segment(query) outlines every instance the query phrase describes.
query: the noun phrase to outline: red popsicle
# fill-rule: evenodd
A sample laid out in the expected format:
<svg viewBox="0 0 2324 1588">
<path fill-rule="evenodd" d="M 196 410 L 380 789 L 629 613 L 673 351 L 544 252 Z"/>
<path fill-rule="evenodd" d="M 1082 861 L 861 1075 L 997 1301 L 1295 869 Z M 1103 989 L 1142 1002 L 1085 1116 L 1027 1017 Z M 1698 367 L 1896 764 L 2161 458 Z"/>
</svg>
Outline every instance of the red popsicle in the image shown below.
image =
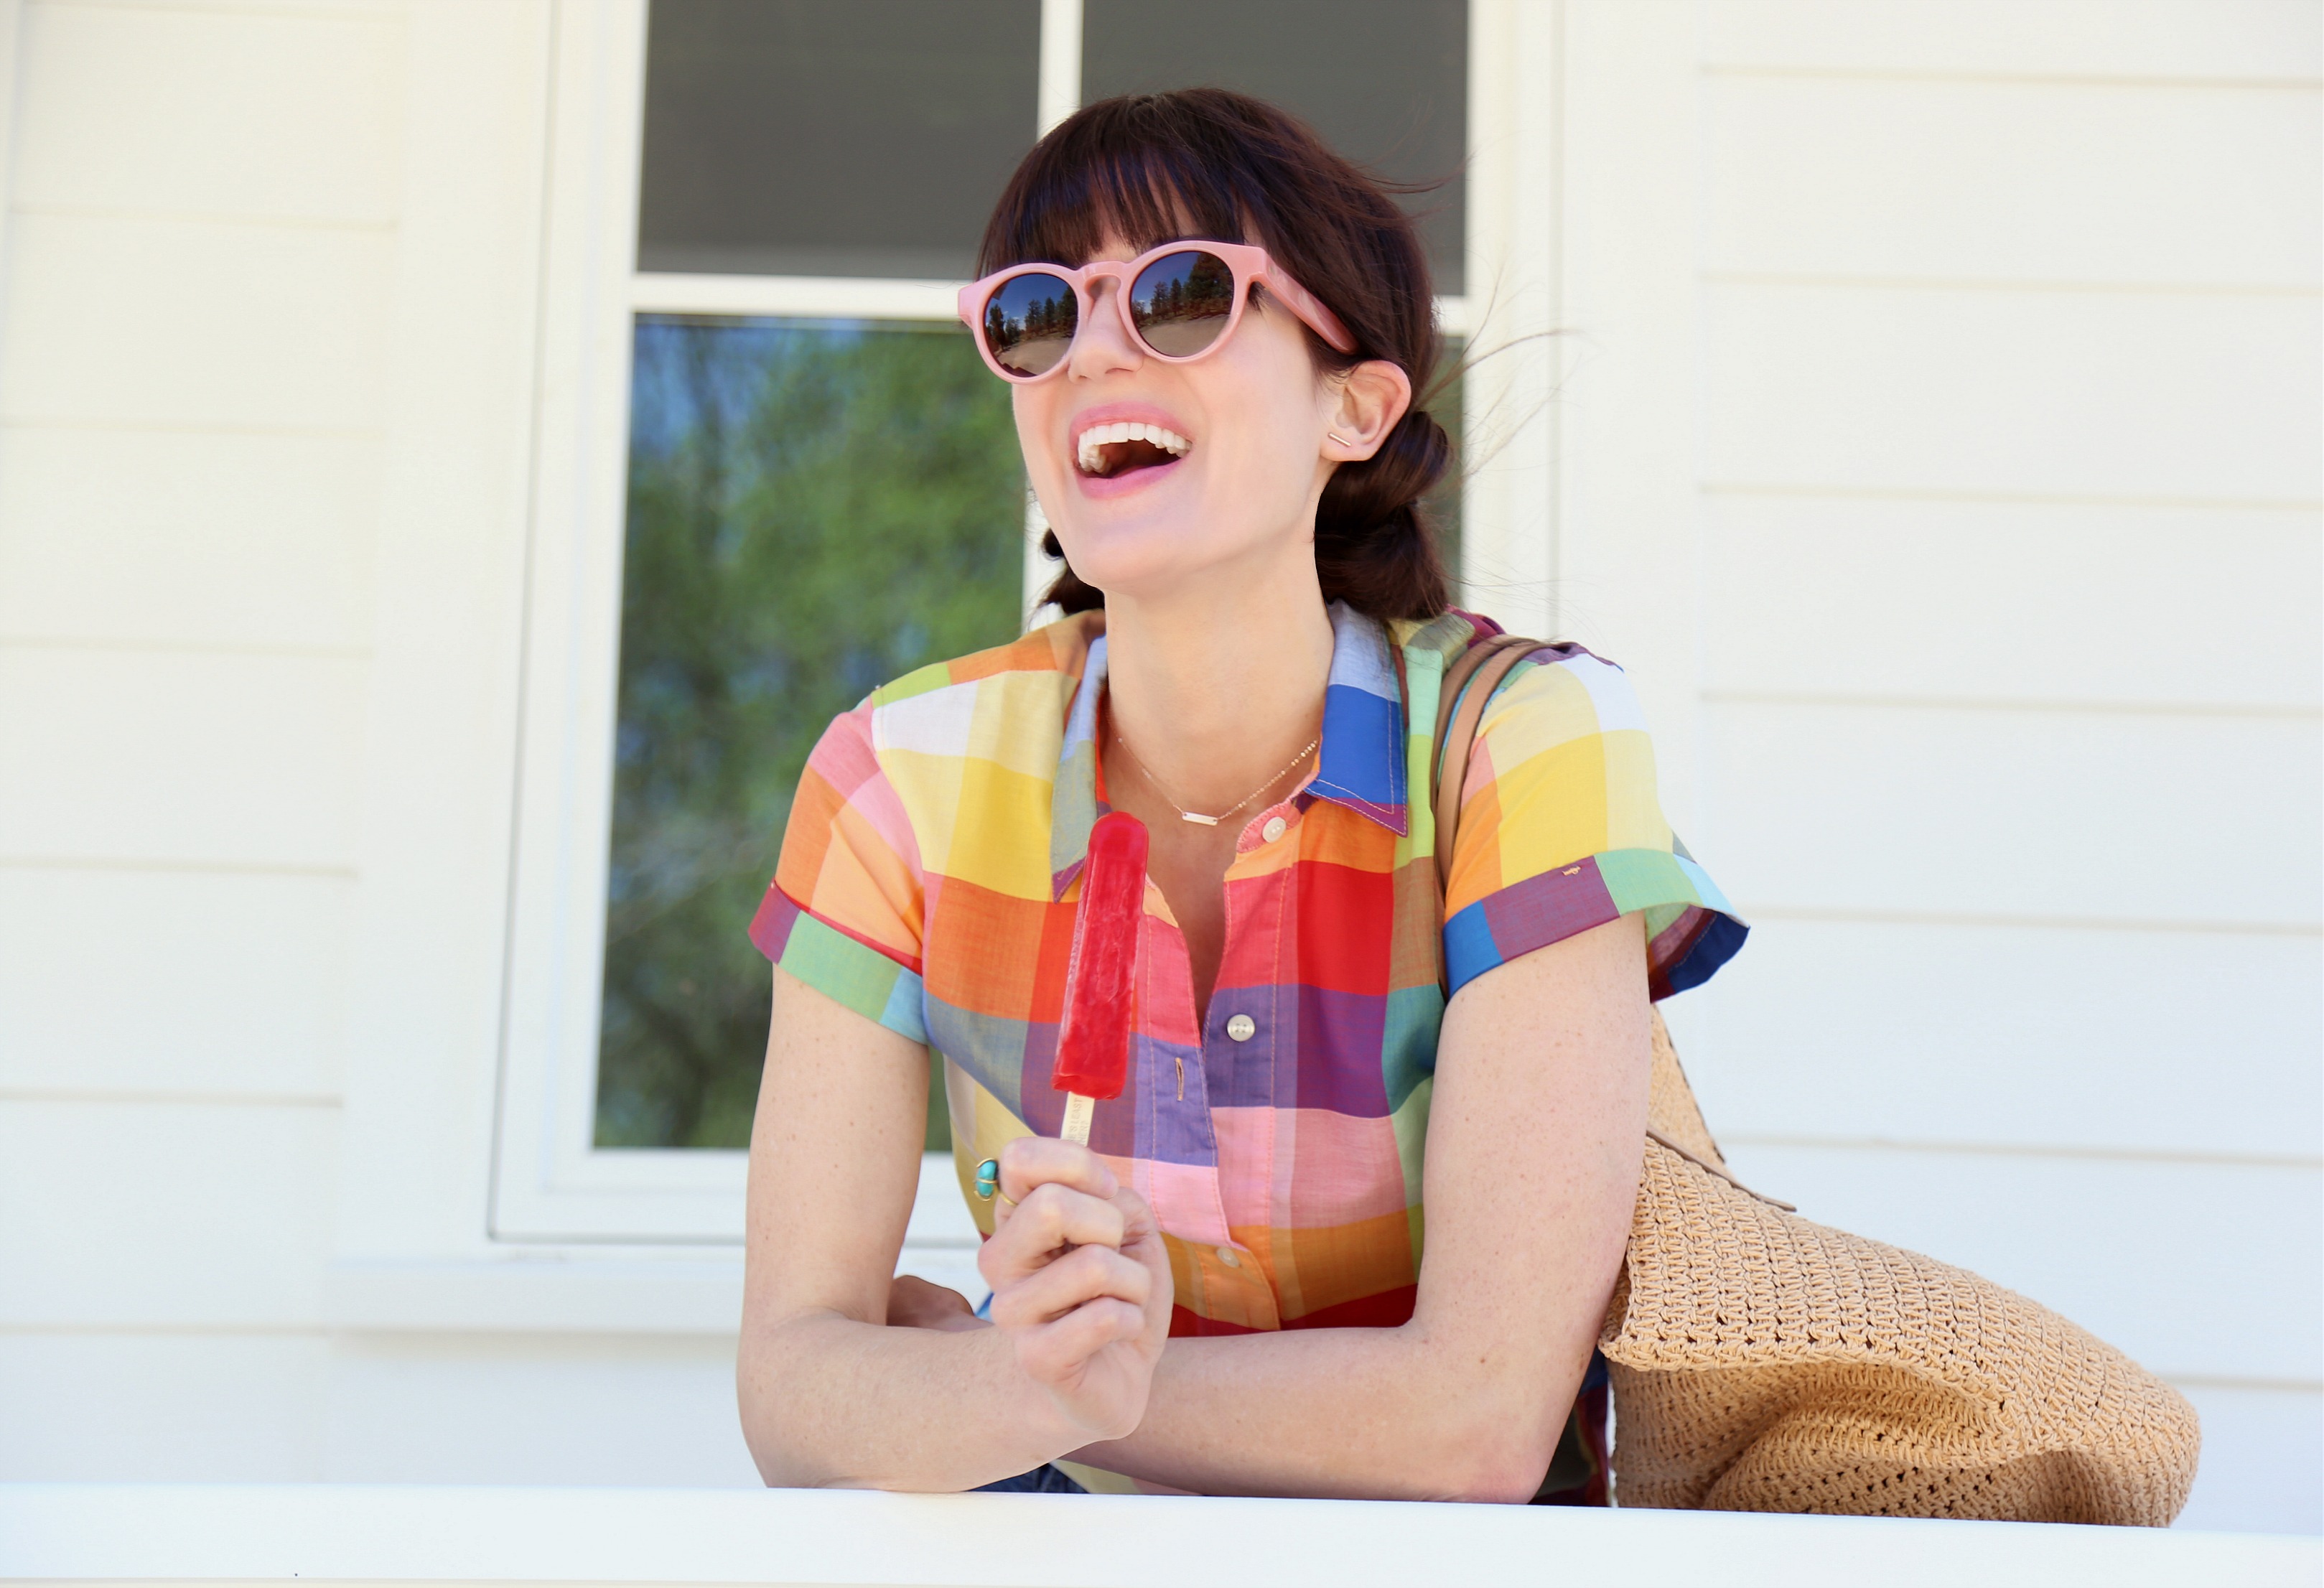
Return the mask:
<svg viewBox="0 0 2324 1588">
<path fill-rule="evenodd" d="M 1125 813 L 1114 812 L 1099 818 L 1091 831 L 1071 951 L 1053 1077 L 1054 1087 L 1069 1094 L 1060 1139 L 1087 1144 L 1094 1101 L 1119 1097 L 1125 1085 L 1129 1059 L 1133 980 L 1148 852 L 1148 833 L 1142 822 Z"/>
</svg>

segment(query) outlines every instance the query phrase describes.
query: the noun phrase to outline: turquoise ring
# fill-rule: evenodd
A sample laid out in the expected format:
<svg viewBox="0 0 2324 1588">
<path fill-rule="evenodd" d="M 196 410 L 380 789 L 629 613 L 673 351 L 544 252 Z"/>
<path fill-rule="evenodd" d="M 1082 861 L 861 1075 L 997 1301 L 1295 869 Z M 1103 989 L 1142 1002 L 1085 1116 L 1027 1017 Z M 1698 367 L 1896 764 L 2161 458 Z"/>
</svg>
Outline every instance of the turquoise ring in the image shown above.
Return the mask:
<svg viewBox="0 0 2324 1588">
<path fill-rule="evenodd" d="M 994 1197 L 998 1190 L 999 1166 L 996 1159 L 988 1158 L 976 1166 L 974 1179 L 974 1192 L 980 1199 L 989 1201 Z"/>
</svg>

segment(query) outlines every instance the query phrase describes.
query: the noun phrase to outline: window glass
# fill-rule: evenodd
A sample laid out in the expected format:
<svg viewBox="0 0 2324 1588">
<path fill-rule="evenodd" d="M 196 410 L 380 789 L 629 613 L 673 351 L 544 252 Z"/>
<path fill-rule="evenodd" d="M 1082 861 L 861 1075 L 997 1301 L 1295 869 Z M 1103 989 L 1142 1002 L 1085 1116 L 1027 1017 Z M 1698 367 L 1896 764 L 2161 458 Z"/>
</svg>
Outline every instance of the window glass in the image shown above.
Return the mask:
<svg viewBox="0 0 2324 1588">
<path fill-rule="evenodd" d="M 886 678 L 1014 637 L 1022 597 L 1023 481 L 1008 400 L 955 325 L 646 316 L 637 321 L 596 1137 L 600 1147 L 740 1147 L 746 1144 L 766 1030 L 770 974 L 742 933 L 770 872 L 800 766 L 826 722 Z M 650 15 L 639 232 L 641 269 L 718 274 L 965 278 L 990 208 L 1035 134 L 1041 0 L 654 0 Z M 1271 97 L 1308 118 L 1338 147 L 1399 180 L 1454 180 L 1414 199 L 1444 292 L 1462 290 L 1464 0 L 1185 0 L 1166 9 L 1087 0 L 1084 96 L 1215 81 Z M 1458 557 L 1461 494 L 1454 477 L 1431 499 L 1450 557 Z M 931 1086 L 928 1147 L 948 1144 L 941 1086 Z M 1434 407 L 1458 438 L 1457 384 Z"/>
<path fill-rule="evenodd" d="M 1128 92 L 1213 85 L 1248 92 L 1304 117 L 1339 152 L 1397 182 L 1443 183 L 1404 199 L 1408 210 L 1418 217 L 1439 292 L 1464 292 L 1465 198 L 1467 0 L 1085 0 L 1082 89 L 1085 101 Z"/>
<path fill-rule="evenodd" d="M 653 0 L 649 27 L 639 236 L 640 269 L 662 272 L 965 279 L 991 208 L 1036 135 L 1040 0 Z"/>
<path fill-rule="evenodd" d="M 1024 485 L 1007 389 L 986 371 L 960 327 L 640 318 L 636 337 L 596 1137 L 599 1146 L 745 1146 L 767 1030 L 770 973 L 744 932 L 772 871 L 794 785 L 823 727 L 878 684 L 923 664 L 1012 640 L 1020 622 Z M 944 1145 L 940 1094 L 931 1100 L 931 1145 Z"/>
</svg>

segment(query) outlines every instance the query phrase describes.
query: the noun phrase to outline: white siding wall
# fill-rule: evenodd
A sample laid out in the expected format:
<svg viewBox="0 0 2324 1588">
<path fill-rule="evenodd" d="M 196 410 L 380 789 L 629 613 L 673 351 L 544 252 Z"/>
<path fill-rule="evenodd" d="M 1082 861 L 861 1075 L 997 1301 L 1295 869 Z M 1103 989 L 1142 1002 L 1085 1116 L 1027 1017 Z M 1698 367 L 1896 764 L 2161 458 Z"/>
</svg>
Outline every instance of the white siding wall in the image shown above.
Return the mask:
<svg viewBox="0 0 2324 1588">
<path fill-rule="evenodd" d="M 462 1100 L 491 1094 L 490 1044 L 427 1043 L 426 1022 L 460 997 L 423 953 L 404 956 L 409 982 L 359 966 L 359 944 L 395 943 L 399 897 L 437 865 L 492 878 L 429 794 L 477 804 L 456 726 L 514 663 L 513 602 L 465 626 L 462 602 L 502 594 L 462 562 L 461 536 L 513 566 L 523 515 L 481 492 L 443 427 L 472 423 L 480 370 L 429 328 L 469 314 L 529 329 L 540 199 L 518 193 L 514 263 L 451 173 L 514 162 L 537 189 L 544 6 L 371 4 L 27 4 L 0 7 L 18 48 L 0 325 L 0 1479 L 344 1480 L 745 1483 L 752 1479 L 732 1415 L 732 1341 L 719 1334 L 533 1333 L 487 1306 L 485 1333 L 451 1330 L 423 1296 L 418 1329 L 374 1328 L 333 1289 L 334 1264 L 386 1245 L 374 1233 L 446 1186 L 468 1192 L 452 1222 L 483 1245 L 489 1129 L 456 1129 Z M 396 1206 L 340 1206 L 341 1186 L 379 1185 L 377 1137 L 407 1114 L 449 1114 L 452 1155 L 415 1133 L 391 1153 Z M 497 978 L 499 919 L 452 920 L 440 887 L 413 906 L 483 983 Z M 529 391 L 485 466 L 522 480 Z M 473 107 L 503 93 L 502 148 L 440 147 L 494 121 Z M 513 758 L 507 723 L 496 723 L 500 769 Z"/>
<path fill-rule="evenodd" d="M 2319 1525 L 2319 288 L 2318 12 L 2309 5 L 1910 5 L 1720 0 L 1696 9 L 1585 0 L 1566 8 L 1564 322 L 1577 345 L 1560 398 L 1565 478 L 1555 575 L 1565 631 L 1634 665 L 1662 730 L 1674 820 L 1756 928 L 1747 951 L 1711 987 L 1672 1006 L 1709 1114 L 1742 1172 L 1820 1218 L 1968 1265 L 2060 1308 L 2172 1379 L 2199 1404 L 2209 1441 L 2191 1523 L 2313 1528 Z"/>
<path fill-rule="evenodd" d="M 1554 409 L 1552 568 L 1561 629 L 1632 665 L 1660 727 L 1674 816 L 1757 928 L 1731 972 L 1674 1009 L 1707 1104 L 1744 1171 L 1831 1220 L 1979 1268 L 2098 1328 L 2189 1389 L 2210 1436 L 2193 1522 L 2314 1528 L 2319 1483 L 2318 60 L 2312 5 L 1578 0 L 1554 9 L 1555 80 L 1517 85 L 1544 148 L 1508 169 L 1556 172 L 1555 241 L 1525 290 L 1554 296 L 1574 354 Z M 537 1302 L 475 1279 L 485 1228 L 530 417 L 549 27 L 545 5 L 23 3 L 17 29 L 0 313 L 0 1477 L 750 1482 L 731 1408 L 731 1264 L 524 1264 Z"/>
<path fill-rule="evenodd" d="M 329 1235 L 343 1048 L 343 1000 L 368 651 L 383 351 L 394 244 L 401 27 L 392 7 L 161 9 L 33 3 L 19 14 L 0 369 L 0 1476 L 316 1475 L 328 1349 L 318 1308 Z"/>
</svg>

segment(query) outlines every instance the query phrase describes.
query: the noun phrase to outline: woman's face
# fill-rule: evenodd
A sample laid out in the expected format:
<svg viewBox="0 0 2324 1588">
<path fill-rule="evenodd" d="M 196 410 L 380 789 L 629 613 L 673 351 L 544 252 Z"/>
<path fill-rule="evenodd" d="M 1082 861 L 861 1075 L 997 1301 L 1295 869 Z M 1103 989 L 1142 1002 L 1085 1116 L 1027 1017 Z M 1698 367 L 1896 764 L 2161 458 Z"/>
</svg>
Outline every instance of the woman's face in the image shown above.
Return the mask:
<svg viewBox="0 0 2324 1588">
<path fill-rule="evenodd" d="M 1120 287 L 1102 281 L 1059 376 L 1014 389 L 1015 420 L 1033 486 L 1075 573 L 1108 594 L 1148 598 L 1229 568 L 1255 576 L 1293 551 L 1308 558 L 1315 504 L 1334 462 L 1374 449 L 1369 425 L 1345 418 L 1347 377 L 1318 375 L 1297 318 L 1255 292 L 1231 337 L 1205 357 L 1186 365 L 1157 359 L 1127 333 L 1111 300 Z M 1157 428 L 1164 439 L 1102 442 L 1084 435 L 1119 424 Z M 1139 252 L 1111 234 L 1093 258 L 1126 262 Z M 1327 439 L 1334 429 L 1360 443 L 1353 451 Z"/>
</svg>

